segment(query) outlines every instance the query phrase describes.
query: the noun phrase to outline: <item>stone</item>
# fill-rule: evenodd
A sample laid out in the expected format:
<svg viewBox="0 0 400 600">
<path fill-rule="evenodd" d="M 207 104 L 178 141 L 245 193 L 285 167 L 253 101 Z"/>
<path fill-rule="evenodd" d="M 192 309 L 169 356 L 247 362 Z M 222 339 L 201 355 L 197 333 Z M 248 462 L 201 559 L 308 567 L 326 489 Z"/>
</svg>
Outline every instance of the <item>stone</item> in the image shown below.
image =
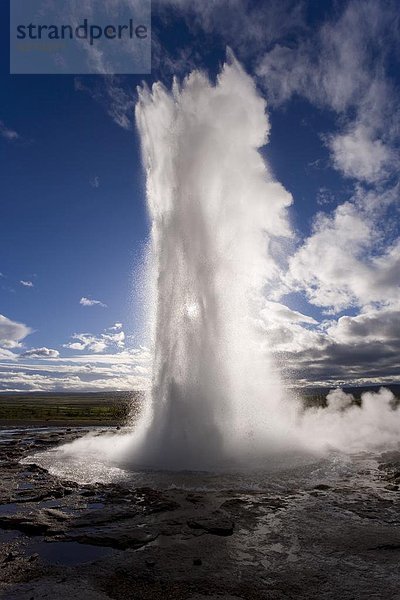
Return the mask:
<svg viewBox="0 0 400 600">
<path fill-rule="evenodd" d="M 150 559 L 146 559 L 146 566 L 149 567 L 154 567 L 155 565 L 156 564 L 154 560 Z"/>
<path fill-rule="evenodd" d="M 124 522 L 119 524 L 109 525 L 105 525 L 101 527 L 95 527 L 84 530 L 72 530 L 65 533 L 63 539 L 67 541 L 74 541 L 85 544 L 89 544 L 99 546 L 103 546 L 123 550 L 130 548 L 138 548 L 144 546 L 158 537 L 158 532 L 139 527 L 135 524 L 131 524 Z"/>
<path fill-rule="evenodd" d="M 220 511 L 215 511 L 209 515 L 193 519 L 187 521 L 188 526 L 193 529 L 201 529 L 211 534 L 223 536 L 229 536 L 233 534 L 234 524 L 224 512 Z"/>
</svg>

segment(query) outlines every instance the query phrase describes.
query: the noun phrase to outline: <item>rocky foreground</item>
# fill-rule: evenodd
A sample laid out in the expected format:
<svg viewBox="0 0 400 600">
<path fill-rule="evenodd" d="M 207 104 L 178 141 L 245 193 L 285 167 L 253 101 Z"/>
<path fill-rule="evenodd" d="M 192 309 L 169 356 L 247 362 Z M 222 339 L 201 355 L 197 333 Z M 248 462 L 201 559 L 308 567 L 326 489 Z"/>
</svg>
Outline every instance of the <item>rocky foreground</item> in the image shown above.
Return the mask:
<svg viewBox="0 0 400 600">
<path fill-rule="evenodd" d="M 21 459 L 35 452 L 74 439 L 83 433 L 79 430 L 60 428 L 56 430 L 24 429 L 16 435 L 1 435 L 0 488 L 0 597 L 9 600 L 131 599 L 234 600 L 329 599 L 334 600 L 377 599 L 400 600 L 400 491 L 400 452 L 391 452 L 374 457 L 365 454 L 354 457 L 351 468 L 340 471 L 334 480 L 323 478 L 323 468 L 314 467 L 311 478 L 286 477 L 283 484 L 269 489 L 208 491 L 176 489 L 135 488 L 131 483 L 80 485 L 71 481 L 60 480 L 34 464 L 21 464 Z"/>
</svg>

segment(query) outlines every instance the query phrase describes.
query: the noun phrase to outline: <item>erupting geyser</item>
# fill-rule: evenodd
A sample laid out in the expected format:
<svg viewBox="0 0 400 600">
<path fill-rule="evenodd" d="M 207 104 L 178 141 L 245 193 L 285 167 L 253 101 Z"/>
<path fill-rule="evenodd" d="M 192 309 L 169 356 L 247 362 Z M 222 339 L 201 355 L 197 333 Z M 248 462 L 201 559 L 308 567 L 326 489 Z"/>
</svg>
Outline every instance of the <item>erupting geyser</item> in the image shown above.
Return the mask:
<svg viewBox="0 0 400 600">
<path fill-rule="evenodd" d="M 140 88 L 136 114 L 147 177 L 147 199 L 151 225 L 151 272 L 154 361 L 151 395 L 144 447 L 140 451 L 144 463 L 168 466 L 205 467 L 227 457 L 245 454 L 261 445 L 283 439 L 290 419 L 289 409 L 284 404 L 278 375 L 258 332 L 257 318 L 263 299 L 263 289 L 276 267 L 269 250 L 270 238 L 289 235 L 285 209 L 293 200 L 280 184 L 274 181 L 257 149 L 266 143 L 269 129 L 264 100 L 259 96 L 252 81 L 232 56 L 213 86 L 202 73 L 194 72 L 180 85 L 175 82 L 171 93 L 160 84 L 154 84 L 152 91 Z"/>
<path fill-rule="evenodd" d="M 85 480 L 101 478 L 105 466 L 109 477 L 114 478 L 116 465 L 162 469 L 209 469 L 242 463 L 267 467 L 271 454 L 335 448 L 344 451 L 360 450 L 399 441 L 400 413 L 389 390 L 364 395 L 362 406 L 354 405 L 351 397 L 338 390 L 329 394 L 327 409 L 313 409 L 301 414 L 296 403 L 285 399 L 278 372 L 271 359 L 266 332 L 260 327 L 259 316 L 265 309 L 265 287 L 272 284 L 279 270 L 272 251 L 281 239 L 290 235 L 286 208 L 293 202 L 290 194 L 274 179 L 258 150 L 267 142 L 269 127 L 264 101 L 258 94 L 254 83 L 231 55 L 214 85 L 201 72 L 194 72 L 179 85 L 176 81 L 171 92 L 157 82 L 152 89 L 140 88 L 136 114 L 147 178 L 147 202 L 151 228 L 147 280 L 149 315 L 153 353 L 152 381 L 142 416 L 134 431 L 98 436 L 87 436 L 40 457 L 38 462 L 52 471 Z"/>
</svg>

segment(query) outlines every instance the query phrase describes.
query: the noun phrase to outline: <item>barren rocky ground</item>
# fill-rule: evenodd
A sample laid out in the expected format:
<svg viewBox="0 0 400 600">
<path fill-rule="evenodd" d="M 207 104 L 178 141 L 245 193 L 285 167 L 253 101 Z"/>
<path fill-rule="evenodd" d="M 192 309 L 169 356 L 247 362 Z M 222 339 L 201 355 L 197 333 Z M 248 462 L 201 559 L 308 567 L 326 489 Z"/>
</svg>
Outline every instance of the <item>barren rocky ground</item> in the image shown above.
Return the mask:
<svg viewBox="0 0 400 600">
<path fill-rule="evenodd" d="M 25 457 L 83 435 L 80 429 L 23 428 L 0 431 L 0 543 L 0 597 L 10 600 L 69 599 L 101 600 L 116 599 L 248 600 L 315 599 L 343 600 L 400 599 L 400 575 L 398 569 L 400 554 L 400 452 L 373 455 L 361 454 L 349 460 L 338 457 L 330 460 L 329 466 L 322 460 L 301 469 L 288 470 L 252 486 L 216 487 L 167 485 L 136 487 L 132 480 L 117 484 L 83 484 L 59 479 L 37 465 L 20 463 Z"/>
</svg>

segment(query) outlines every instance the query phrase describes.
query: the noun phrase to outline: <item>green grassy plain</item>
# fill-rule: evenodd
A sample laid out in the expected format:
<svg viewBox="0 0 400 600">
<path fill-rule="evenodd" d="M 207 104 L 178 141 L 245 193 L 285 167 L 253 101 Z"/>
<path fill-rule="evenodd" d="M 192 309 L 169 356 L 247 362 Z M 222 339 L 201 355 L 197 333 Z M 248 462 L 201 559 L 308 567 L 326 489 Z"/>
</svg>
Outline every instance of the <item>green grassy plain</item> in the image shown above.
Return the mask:
<svg viewBox="0 0 400 600">
<path fill-rule="evenodd" d="M 0 395 L 0 425 L 17 424 L 33 424 L 46 423 L 54 425 L 120 425 L 125 423 L 129 416 L 138 414 L 142 398 L 141 392 L 112 392 L 110 393 L 50 394 L 29 393 L 25 394 L 8 394 Z"/>
</svg>

